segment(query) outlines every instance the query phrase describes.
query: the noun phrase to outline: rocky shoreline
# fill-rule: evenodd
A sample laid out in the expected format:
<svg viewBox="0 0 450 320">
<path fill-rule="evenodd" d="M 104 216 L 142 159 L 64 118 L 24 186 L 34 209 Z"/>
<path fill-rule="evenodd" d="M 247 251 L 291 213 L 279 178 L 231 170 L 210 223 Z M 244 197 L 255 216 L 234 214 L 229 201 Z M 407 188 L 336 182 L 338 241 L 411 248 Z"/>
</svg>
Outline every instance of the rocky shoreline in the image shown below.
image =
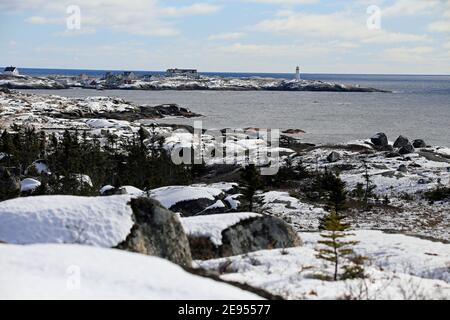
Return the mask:
<svg viewBox="0 0 450 320">
<path fill-rule="evenodd" d="M 36 77 L 26 76 L 10 76 L 0 75 L 0 88 L 17 89 L 58 89 L 79 88 L 103 90 L 152 90 L 156 91 L 167 90 L 203 90 L 226 91 L 314 91 L 337 92 L 389 92 L 389 91 L 367 87 L 363 87 L 356 85 L 348 85 L 337 83 L 312 80 L 295 80 L 253 77 L 249 78 L 237 78 L 201 76 L 195 78 L 185 77 L 176 77 L 154 76 L 132 79 L 134 80 L 120 80 L 119 76 L 114 81 L 110 81 L 109 78 L 90 78 L 86 79 L 82 78 L 61 76 Z"/>
<path fill-rule="evenodd" d="M 108 97 L 70 98 L 52 95 L 40 95 L 24 93 L 4 88 L 0 90 L 0 128 L 6 128 L 14 123 L 19 125 L 32 126 L 39 128 L 63 127 L 69 124 L 72 127 L 80 126 L 76 119 L 110 119 L 120 121 L 152 120 L 170 117 L 198 117 L 202 115 L 194 113 L 188 109 L 174 104 L 167 104 L 154 106 L 144 105 L 138 105 L 124 100 L 120 98 Z M 113 126 L 106 120 L 101 123 L 107 127 Z"/>
</svg>

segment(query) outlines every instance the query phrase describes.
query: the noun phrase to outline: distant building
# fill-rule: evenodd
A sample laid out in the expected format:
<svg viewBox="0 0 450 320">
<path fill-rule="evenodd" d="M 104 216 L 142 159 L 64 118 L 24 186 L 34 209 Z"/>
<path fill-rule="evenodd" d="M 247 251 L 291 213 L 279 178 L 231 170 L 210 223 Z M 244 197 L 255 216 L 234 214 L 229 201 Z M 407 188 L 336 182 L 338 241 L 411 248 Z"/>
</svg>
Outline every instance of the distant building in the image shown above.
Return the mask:
<svg viewBox="0 0 450 320">
<path fill-rule="evenodd" d="M 295 78 L 297 81 L 301 80 L 300 71 L 300 67 L 298 66 L 297 65 L 296 70 Z"/>
<path fill-rule="evenodd" d="M 197 77 L 198 75 L 198 73 L 196 69 L 180 69 L 177 68 L 173 69 L 169 69 L 166 71 L 166 75 L 170 77 L 180 76 L 193 77 Z"/>
<path fill-rule="evenodd" d="M 124 72 L 122 75 L 122 82 L 125 84 L 130 84 L 134 82 L 137 78 L 137 77 L 134 72 Z"/>
<path fill-rule="evenodd" d="M 19 71 L 16 67 L 10 66 L 5 68 L 3 74 L 6 75 L 10 75 L 17 76 L 19 75 Z"/>
</svg>

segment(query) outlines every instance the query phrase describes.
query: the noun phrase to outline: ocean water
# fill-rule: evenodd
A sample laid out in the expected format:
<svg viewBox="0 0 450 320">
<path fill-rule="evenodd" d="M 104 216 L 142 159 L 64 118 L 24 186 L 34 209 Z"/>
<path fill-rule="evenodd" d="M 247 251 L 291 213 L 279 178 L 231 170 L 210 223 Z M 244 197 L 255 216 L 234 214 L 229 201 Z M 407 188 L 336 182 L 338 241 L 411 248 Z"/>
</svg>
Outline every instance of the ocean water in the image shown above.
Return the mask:
<svg viewBox="0 0 450 320">
<path fill-rule="evenodd" d="M 297 128 L 307 132 L 301 136 L 305 142 L 320 143 L 339 143 L 357 139 L 368 138 L 377 132 L 385 132 L 391 141 L 401 134 L 413 139 L 421 138 L 434 145 L 450 146 L 450 76 L 367 75 L 347 75 L 305 74 L 303 78 L 337 82 L 349 84 L 358 84 L 392 91 L 392 93 L 291 92 L 276 92 L 254 91 L 239 92 L 229 91 L 139 91 L 107 90 L 103 91 L 80 89 L 56 90 L 26 90 L 40 94 L 54 94 L 71 97 L 102 96 L 116 96 L 141 104 L 177 103 L 205 116 L 199 119 L 166 119 L 159 122 L 192 124 L 196 120 L 202 120 L 204 128 L 239 128 L 252 127 L 286 129 Z M 213 74 L 227 76 L 268 76 L 286 78 L 293 78 L 290 74 Z M 41 75 L 52 73 L 62 74 L 61 70 L 48 70 L 44 72 L 40 69 Z M 73 74 L 80 74 L 82 70 L 72 70 Z M 96 75 L 101 75 L 105 71 L 96 71 Z"/>
</svg>

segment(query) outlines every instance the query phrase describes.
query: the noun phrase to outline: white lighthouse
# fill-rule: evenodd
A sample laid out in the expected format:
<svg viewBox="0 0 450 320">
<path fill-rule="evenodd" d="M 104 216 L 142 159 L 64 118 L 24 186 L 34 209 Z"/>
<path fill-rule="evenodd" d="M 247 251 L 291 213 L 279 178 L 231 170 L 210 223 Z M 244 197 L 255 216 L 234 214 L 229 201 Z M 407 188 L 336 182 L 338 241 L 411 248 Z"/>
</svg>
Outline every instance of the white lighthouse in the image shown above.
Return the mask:
<svg viewBox="0 0 450 320">
<path fill-rule="evenodd" d="M 300 67 L 298 66 L 297 65 L 296 70 L 295 78 L 298 82 L 299 81 L 301 80 L 300 73 Z"/>
</svg>

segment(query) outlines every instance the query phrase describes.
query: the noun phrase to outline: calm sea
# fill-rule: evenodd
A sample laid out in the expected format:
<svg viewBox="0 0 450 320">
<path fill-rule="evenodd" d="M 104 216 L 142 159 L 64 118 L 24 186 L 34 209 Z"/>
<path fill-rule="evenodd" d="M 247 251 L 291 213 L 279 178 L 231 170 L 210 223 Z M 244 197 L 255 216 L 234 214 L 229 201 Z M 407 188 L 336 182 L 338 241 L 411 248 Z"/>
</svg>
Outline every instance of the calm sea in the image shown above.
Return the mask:
<svg viewBox="0 0 450 320">
<path fill-rule="evenodd" d="M 334 143 L 369 137 L 377 132 L 385 132 L 392 141 L 400 134 L 405 135 L 413 139 L 420 138 L 425 139 L 428 144 L 450 146 L 450 76 L 379 75 L 302 74 L 303 79 L 331 81 L 349 84 L 358 84 L 392 91 L 392 93 L 343 93 L 321 92 L 282 92 L 174 91 L 135 91 L 107 90 L 103 91 L 76 89 L 60 90 L 27 90 L 41 94 L 56 94 L 71 97 L 100 96 L 116 96 L 141 104 L 177 103 L 205 116 L 202 120 L 205 128 L 236 128 L 253 127 L 286 129 L 291 128 L 299 128 L 307 132 L 303 137 L 304 141 L 316 143 Z M 107 71 L 76 70 L 29 69 L 20 69 L 22 74 L 39 75 L 57 74 L 74 75 L 84 73 L 94 76 L 101 76 Z M 210 73 L 206 75 L 215 75 L 235 77 L 266 76 L 281 78 L 292 78 L 293 74 Z M 193 124 L 194 119 L 167 119 L 162 122 Z M 141 71 L 137 74 L 160 74 L 163 72 L 149 72 Z"/>
</svg>

